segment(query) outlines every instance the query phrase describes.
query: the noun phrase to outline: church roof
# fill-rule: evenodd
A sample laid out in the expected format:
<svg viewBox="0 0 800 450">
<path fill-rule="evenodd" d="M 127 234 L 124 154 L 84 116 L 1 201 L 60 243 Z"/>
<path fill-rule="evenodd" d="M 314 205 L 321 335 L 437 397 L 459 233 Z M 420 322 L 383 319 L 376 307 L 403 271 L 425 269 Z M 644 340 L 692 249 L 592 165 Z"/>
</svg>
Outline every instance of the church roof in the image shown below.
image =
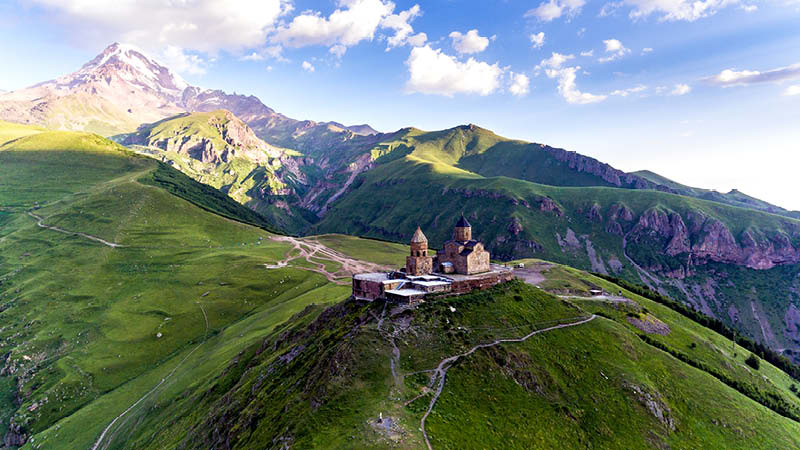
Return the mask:
<svg viewBox="0 0 800 450">
<path fill-rule="evenodd" d="M 457 224 L 456 223 L 456 227 L 463 228 L 470 228 L 471 226 L 464 216 L 463 214 L 462 214 Z"/>
<path fill-rule="evenodd" d="M 413 236 L 410 242 L 413 243 L 427 243 L 428 241 L 426 237 L 423 233 L 419 225 Z"/>
</svg>

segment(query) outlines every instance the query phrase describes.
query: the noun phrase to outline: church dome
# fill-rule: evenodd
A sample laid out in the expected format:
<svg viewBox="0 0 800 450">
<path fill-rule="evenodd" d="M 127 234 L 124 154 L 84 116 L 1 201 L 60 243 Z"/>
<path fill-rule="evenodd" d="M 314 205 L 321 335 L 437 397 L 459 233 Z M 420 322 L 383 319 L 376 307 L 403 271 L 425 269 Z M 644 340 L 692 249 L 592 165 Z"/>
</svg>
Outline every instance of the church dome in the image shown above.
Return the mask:
<svg viewBox="0 0 800 450">
<path fill-rule="evenodd" d="M 411 242 L 412 243 L 427 243 L 428 241 L 426 237 L 423 233 L 419 225 L 412 237 Z"/>
<path fill-rule="evenodd" d="M 463 213 L 456 225 L 456 227 L 463 228 L 471 228 L 470 224 L 464 216 Z"/>
</svg>

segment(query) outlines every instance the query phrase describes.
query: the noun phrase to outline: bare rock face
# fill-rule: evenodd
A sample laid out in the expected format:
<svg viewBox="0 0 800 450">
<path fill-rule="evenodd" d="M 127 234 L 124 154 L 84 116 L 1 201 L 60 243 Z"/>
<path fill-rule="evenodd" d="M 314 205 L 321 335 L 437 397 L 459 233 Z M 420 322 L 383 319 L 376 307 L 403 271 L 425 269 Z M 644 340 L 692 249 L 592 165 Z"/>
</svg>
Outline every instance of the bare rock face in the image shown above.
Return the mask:
<svg viewBox="0 0 800 450">
<path fill-rule="evenodd" d="M 521 223 L 518 218 L 514 217 L 508 227 L 508 231 L 515 236 L 519 235 L 523 230 L 522 224 Z"/>
<path fill-rule="evenodd" d="M 558 206 L 551 198 L 547 197 L 542 197 L 539 201 L 539 211 L 551 212 L 555 213 L 556 216 L 561 217 L 563 214 L 563 212 Z"/>
<path fill-rule="evenodd" d="M 627 222 L 631 222 L 634 218 L 633 211 L 624 204 L 614 203 L 609 209 L 609 215 L 611 220 L 617 220 Z"/>
<path fill-rule="evenodd" d="M 602 222 L 603 220 L 602 214 L 601 214 L 599 205 L 595 203 L 589 209 L 586 215 L 588 219 L 594 222 Z"/>
<path fill-rule="evenodd" d="M 648 210 L 640 216 L 638 222 L 631 231 L 631 237 L 634 242 L 640 242 L 646 238 L 667 242 L 664 251 L 670 256 L 688 252 L 690 248 L 688 230 L 680 215 L 673 212 L 668 214 L 661 210 L 653 208 Z"/>
<path fill-rule="evenodd" d="M 624 226 L 619 222 L 628 223 L 633 221 L 633 210 L 622 204 L 613 204 L 608 211 L 609 216 L 606 222 L 605 230 L 606 232 L 620 236 L 624 236 Z"/>
<path fill-rule="evenodd" d="M 27 434 L 22 430 L 20 426 L 13 423 L 9 425 L 9 429 L 6 433 L 4 437 L 3 442 L 5 448 L 15 448 L 23 446 L 27 441 Z"/>
<path fill-rule="evenodd" d="M 642 214 L 630 233 L 631 242 L 642 243 L 646 240 L 663 243 L 663 253 L 669 256 L 687 255 L 690 264 L 703 264 L 708 261 L 712 261 L 733 264 L 755 269 L 769 269 L 779 264 L 800 262 L 800 248 L 794 247 L 791 237 L 784 232 L 776 231 L 769 235 L 750 229 L 743 232 L 737 240 L 728 227 L 720 221 L 697 212 L 688 212 L 685 222 L 682 216 L 674 212 L 667 212 L 653 208 Z M 674 278 L 682 278 L 690 272 L 689 266 L 664 274 Z M 605 225 L 608 232 L 618 233 L 621 228 L 617 226 L 618 222 L 610 222 Z M 616 216 L 612 211 L 611 220 Z"/>
</svg>

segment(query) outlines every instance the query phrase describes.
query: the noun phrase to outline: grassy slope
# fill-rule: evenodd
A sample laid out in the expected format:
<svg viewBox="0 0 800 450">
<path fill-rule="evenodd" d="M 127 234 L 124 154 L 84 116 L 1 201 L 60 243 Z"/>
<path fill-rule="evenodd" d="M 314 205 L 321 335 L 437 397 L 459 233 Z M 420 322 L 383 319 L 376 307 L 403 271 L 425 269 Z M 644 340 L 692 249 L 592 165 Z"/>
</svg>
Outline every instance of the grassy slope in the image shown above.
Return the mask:
<svg viewBox="0 0 800 450">
<path fill-rule="evenodd" d="M 39 133 L 45 130 L 41 128 L 18 124 L 0 120 L 0 145 L 2 145 L 9 141 L 23 137 Z"/>
<path fill-rule="evenodd" d="M 14 422 L 36 434 L 37 445 L 88 448 L 104 428 L 115 417 L 152 388 L 175 367 L 179 369 L 156 391 L 158 401 L 169 401 L 176 388 L 207 381 L 239 351 L 307 304 L 336 301 L 349 294 L 349 289 L 331 285 L 322 276 L 291 267 L 267 271 L 262 265 L 283 259 L 290 246 L 269 240 L 269 232 L 206 212 L 226 210 L 231 218 L 238 212 L 230 198 L 202 197 L 204 210 L 156 186 L 142 184 L 166 168 L 147 158 L 135 157 L 106 140 L 83 133 L 49 132 L 23 139 L 0 148 L 0 202 L 3 212 L 0 222 L 0 289 L 2 353 L 10 352 L 9 363 L 14 377 L 1 377 L 0 421 L 4 434 L 10 410 L 14 410 Z M 86 239 L 39 228 L 25 211 L 37 204 L 46 224 L 94 235 L 126 246 L 114 249 Z M 200 185 L 183 180 L 182 188 L 186 198 L 201 199 Z M 18 388 L 22 395 L 21 406 L 5 401 Z M 147 409 L 147 400 L 130 413 L 132 417 Z M 179 366 L 178 362 L 199 345 L 203 345 Z"/>
<path fill-rule="evenodd" d="M 143 436 L 136 446 L 155 448 L 179 445 L 190 448 L 229 447 L 235 448 L 280 447 L 284 442 L 300 448 L 418 448 L 424 446 L 418 423 L 432 396 L 424 390 L 430 375 L 418 371 L 432 369 L 442 358 L 465 351 L 481 341 L 520 336 L 553 320 L 565 322 L 586 314 L 575 306 L 521 283 L 511 283 L 499 289 L 429 302 L 416 311 L 405 312 L 383 321 L 383 330 L 395 333 L 399 354 L 396 380 L 390 367 L 392 348 L 385 333 L 378 332 L 377 319 L 384 312 L 382 304 L 343 303 L 323 312 L 314 307 L 239 356 L 206 392 L 186 391 L 187 401 L 203 402 L 210 414 L 197 413 L 193 420 L 168 421 L 174 406 L 162 403 L 149 424 L 152 435 Z M 599 318 L 584 325 L 540 334 L 522 344 L 508 344 L 481 350 L 457 362 L 447 374 L 445 389 L 426 424 L 434 448 L 605 448 L 702 447 L 791 448 L 800 444 L 800 424 L 780 416 L 697 369 L 644 342 L 623 317 L 613 320 Z M 675 335 L 665 337 L 678 345 L 689 335 L 706 347 L 709 339 L 721 348 L 727 346 L 722 337 L 649 304 L 650 313 L 670 323 Z M 764 365 L 758 375 L 782 386 L 786 375 Z M 379 416 L 393 420 L 390 430 L 376 423 Z M 706 358 L 720 368 L 734 360 Z M 714 350 L 697 349 L 703 359 Z M 581 302 L 589 310 L 603 307 Z"/>
</svg>

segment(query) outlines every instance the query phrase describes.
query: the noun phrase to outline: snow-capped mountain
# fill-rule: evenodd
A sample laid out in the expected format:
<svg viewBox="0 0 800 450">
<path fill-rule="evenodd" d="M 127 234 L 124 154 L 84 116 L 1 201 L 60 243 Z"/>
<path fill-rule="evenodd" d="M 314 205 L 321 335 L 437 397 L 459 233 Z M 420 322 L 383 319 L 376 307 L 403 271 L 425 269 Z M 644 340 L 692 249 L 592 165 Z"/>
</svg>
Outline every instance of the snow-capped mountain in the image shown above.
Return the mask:
<svg viewBox="0 0 800 450">
<path fill-rule="evenodd" d="M 345 140 L 351 136 L 376 133 L 370 126 L 347 127 L 334 122 L 321 123 L 291 119 L 266 106 L 257 97 L 226 93 L 220 90 L 205 89 L 189 85 L 184 79 L 143 51 L 130 45 L 114 43 L 75 72 L 13 92 L 0 93 L 0 119 L 42 125 L 50 128 L 89 131 L 105 135 L 111 135 L 135 131 L 140 125 L 155 122 L 183 112 L 209 112 L 222 109 L 230 111 L 257 131 L 260 137 L 288 147 L 296 136 L 307 136 L 310 130 L 335 133 Z"/>
<path fill-rule="evenodd" d="M 65 86 L 69 88 L 82 85 L 91 84 L 97 81 L 109 83 L 116 81 L 128 83 L 161 95 L 174 98 L 179 101 L 183 92 L 189 85 L 185 80 L 166 67 L 159 64 L 149 57 L 142 51 L 130 45 L 115 43 L 108 47 L 94 59 L 83 66 L 79 71 L 56 80 L 59 87 Z"/>
</svg>

